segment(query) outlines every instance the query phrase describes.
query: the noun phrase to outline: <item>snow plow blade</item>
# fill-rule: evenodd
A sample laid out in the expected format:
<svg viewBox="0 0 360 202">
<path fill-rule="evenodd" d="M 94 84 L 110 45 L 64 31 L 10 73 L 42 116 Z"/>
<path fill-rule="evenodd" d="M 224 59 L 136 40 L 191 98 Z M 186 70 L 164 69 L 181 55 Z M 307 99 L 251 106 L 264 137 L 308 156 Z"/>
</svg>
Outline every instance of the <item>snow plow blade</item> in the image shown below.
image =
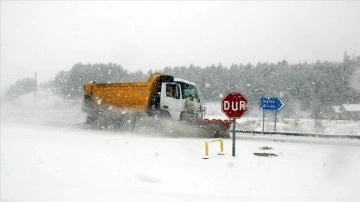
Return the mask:
<svg viewBox="0 0 360 202">
<path fill-rule="evenodd" d="M 163 121 L 165 120 L 160 121 L 160 131 L 164 133 L 168 136 L 179 137 L 185 137 L 206 138 L 230 138 L 230 127 L 232 123 L 230 120 L 226 120 L 214 119 L 211 120 L 207 119 L 198 119 L 191 122 L 181 122 Z"/>
<path fill-rule="evenodd" d="M 201 120 L 198 120 L 197 123 L 202 128 L 203 128 L 210 138 L 229 138 L 230 136 L 230 127 L 232 123 L 230 120 L 211 119 L 205 119 Z"/>
</svg>

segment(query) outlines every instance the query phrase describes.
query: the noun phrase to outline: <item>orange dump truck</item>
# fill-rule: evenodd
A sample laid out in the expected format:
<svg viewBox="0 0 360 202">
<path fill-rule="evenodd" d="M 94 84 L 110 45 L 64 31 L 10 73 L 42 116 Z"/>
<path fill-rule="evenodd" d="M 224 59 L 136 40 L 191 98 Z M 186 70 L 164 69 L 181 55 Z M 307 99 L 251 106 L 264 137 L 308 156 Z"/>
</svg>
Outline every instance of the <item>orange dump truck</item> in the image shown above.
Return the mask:
<svg viewBox="0 0 360 202">
<path fill-rule="evenodd" d="M 229 130 L 231 122 L 228 120 L 213 120 L 203 119 L 204 115 L 204 111 L 200 101 L 197 88 L 195 83 L 183 79 L 175 78 L 173 76 L 156 73 L 150 75 L 148 81 L 140 82 L 116 83 L 101 83 L 91 82 L 84 85 L 84 93 L 83 110 L 87 115 L 86 123 L 100 127 L 117 127 L 129 129 L 134 129 L 139 123 L 146 124 L 141 121 L 147 118 L 149 120 L 155 120 L 156 124 L 161 124 L 168 120 L 174 120 L 173 123 L 179 123 L 172 126 L 174 127 L 183 127 L 184 122 L 191 128 L 190 133 L 199 133 L 192 136 L 221 137 L 229 137 Z M 191 130 L 196 128 L 198 130 Z"/>
</svg>

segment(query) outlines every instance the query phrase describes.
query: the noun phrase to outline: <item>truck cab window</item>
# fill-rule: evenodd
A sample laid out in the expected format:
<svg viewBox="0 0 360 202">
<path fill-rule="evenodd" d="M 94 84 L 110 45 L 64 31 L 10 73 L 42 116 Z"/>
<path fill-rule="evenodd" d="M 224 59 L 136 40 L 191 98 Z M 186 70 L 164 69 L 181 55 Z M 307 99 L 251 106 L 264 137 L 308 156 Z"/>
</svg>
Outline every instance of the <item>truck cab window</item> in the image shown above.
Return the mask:
<svg viewBox="0 0 360 202">
<path fill-rule="evenodd" d="M 166 96 L 169 97 L 175 97 L 176 89 L 176 84 L 167 84 L 166 87 Z"/>
<path fill-rule="evenodd" d="M 184 83 L 181 83 L 182 94 L 183 99 L 190 98 L 198 98 L 198 94 L 196 86 Z"/>
</svg>

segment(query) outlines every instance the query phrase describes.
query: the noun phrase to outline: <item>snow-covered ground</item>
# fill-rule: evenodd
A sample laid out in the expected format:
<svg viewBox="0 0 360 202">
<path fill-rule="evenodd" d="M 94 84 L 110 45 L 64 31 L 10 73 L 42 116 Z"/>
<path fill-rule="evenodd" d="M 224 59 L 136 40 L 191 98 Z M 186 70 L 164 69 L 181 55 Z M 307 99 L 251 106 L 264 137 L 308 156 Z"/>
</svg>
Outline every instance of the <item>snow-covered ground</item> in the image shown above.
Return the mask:
<svg viewBox="0 0 360 202">
<path fill-rule="evenodd" d="M 81 111 L 81 103 L 77 101 L 66 101 L 53 95 L 48 91 L 38 93 L 36 103 L 31 94 L 22 97 L 14 104 L 1 103 L 1 134 L 0 201 L 172 201 L 327 201 L 360 201 L 360 195 L 360 141 L 356 139 L 342 139 L 300 138 L 301 142 L 290 138 L 284 138 L 280 141 L 273 141 L 273 139 L 239 136 L 236 142 L 236 157 L 231 156 L 232 139 L 224 139 L 225 155 L 217 155 L 220 149 L 218 142 L 209 143 L 209 159 L 203 159 L 206 139 L 194 138 L 177 138 L 164 136 L 156 133 L 139 132 L 133 133 L 104 130 L 92 130 L 84 126 L 84 115 Z M 343 133 L 350 133 L 353 129 L 357 133 L 358 123 L 339 123 L 328 125 L 328 130 L 335 134 L 337 129 Z M 211 110 L 209 105 L 207 115 L 218 118 L 222 116 L 220 109 Z M 245 127 L 246 123 L 254 123 L 249 116 L 239 120 L 239 127 Z M 254 154 L 263 152 L 278 155 L 271 157 L 254 156 Z M 284 122 L 279 128 L 292 127 Z M 346 126 L 353 128 L 346 132 Z M 270 150 L 262 150 L 265 146 Z"/>
<path fill-rule="evenodd" d="M 282 118 L 281 110 L 278 114 L 278 117 L 276 125 L 276 131 L 283 132 L 313 133 L 321 133 L 329 135 L 360 135 L 360 121 L 346 120 L 320 120 L 308 119 L 299 117 L 291 119 L 292 118 Z M 256 131 L 262 131 L 263 124 L 262 113 L 258 108 L 251 108 L 249 113 L 245 114 L 242 118 L 237 120 L 238 126 L 237 130 Z M 226 115 L 221 112 L 221 103 L 207 103 L 207 117 L 212 118 L 227 119 Z M 274 127 L 275 121 L 274 122 L 275 113 L 267 111 L 265 114 L 264 129 L 266 131 L 274 131 Z M 317 121 L 317 127 L 314 125 Z"/>
</svg>

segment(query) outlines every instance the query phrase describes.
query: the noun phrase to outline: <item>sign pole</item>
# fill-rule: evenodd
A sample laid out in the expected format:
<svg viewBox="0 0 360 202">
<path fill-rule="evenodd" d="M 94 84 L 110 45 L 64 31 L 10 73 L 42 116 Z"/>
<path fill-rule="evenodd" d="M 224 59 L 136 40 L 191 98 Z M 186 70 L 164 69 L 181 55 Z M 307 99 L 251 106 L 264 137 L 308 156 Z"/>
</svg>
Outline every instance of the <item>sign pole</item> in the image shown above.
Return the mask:
<svg viewBox="0 0 360 202">
<path fill-rule="evenodd" d="M 264 123 L 265 115 L 265 111 L 263 109 L 263 124 L 262 131 L 264 134 Z"/>
<path fill-rule="evenodd" d="M 236 157 L 235 156 L 235 141 L 236 127 L 236 118 L 233 118 L 233 129 L 232 144 L 232 156 Z"/>
<path fill-rule="evenodd" d="M 276 131 L 276 127 L 277 115 L 277 110 L 275 113 L 275 120 L 274 129 L 274 133 Z"/>
</svg>

